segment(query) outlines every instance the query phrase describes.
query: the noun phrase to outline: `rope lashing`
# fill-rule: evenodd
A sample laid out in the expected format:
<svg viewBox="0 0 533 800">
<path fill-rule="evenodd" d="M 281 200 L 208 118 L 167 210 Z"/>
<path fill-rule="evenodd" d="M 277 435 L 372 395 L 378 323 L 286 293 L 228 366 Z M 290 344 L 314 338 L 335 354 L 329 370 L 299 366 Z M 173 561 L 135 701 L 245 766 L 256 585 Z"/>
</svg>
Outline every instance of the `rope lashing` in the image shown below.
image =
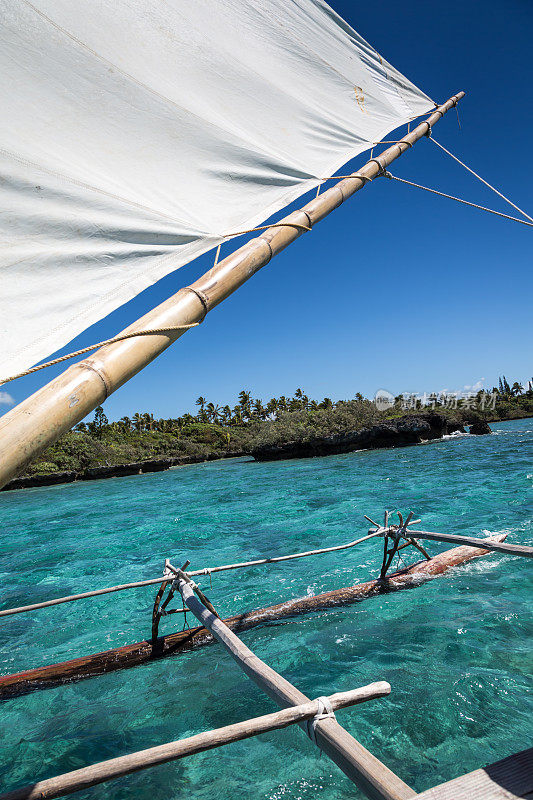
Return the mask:
<svg viewBox="0 0 533 800">
<path fill-rule="evenodd" d="M 380 158 L 372 158 L 366 163 L 375 163 L 378 167 L 379 171 L 375 177 L 380 177 L 384 175 L 386 171 L 386 169 L 379 159 Z"/>
<path fill-rule="evenodd" d="M 201 323 L 198 322 L 185 325 L 149 329 L 122 334 L 112 338 L 94 344 L 62 356 L 49 361 L 12 376 L 0 380 L 0 386 L 4 384 L 17 379 L 34 373 L 48 367 L 58 364 L 75 357 L 95 350 L 101 347 L 140 336 L 164 334 L 169 332 L 189 329 L 197 326 Z"/>
<path fill-rule="evenodd" d="M 317 744 L 316 737 L 316 727 L 319 722 L 325 719 L 336 719 L 331 703 L 328 697 L 322 696 L 317 698 L 318 710 L 314 717 L 307 721 L 307 732 L 310 739 L 315 745 Z"/>
<path fill-rule="evenodd" d="M 448 155 L 489 188 L 532 223 L 533 223 L 533 218 L 516 205 L 501 192 L 489 183 L 441 144 L 432 137 L 430 128 L 427 135 L 430 140 Z"/>
<path fill-rule="evenodd" d="M 367 182 L 372 182 L 373 178 L 359 173 L 354 173 L 347 175 L 336 175 L 325 177 L 316 178 L 320 181 L 324 182 L 332 180 L 355 179 L 359 179 L 366 185 Z M 320 193 L 321 184 L 320 183 L 317 187 L 316 199 Z"/>
<path fill-rule="evenodd" d="M 297 223 L 288 221 L 286 222 L 272 223 L 268 225 L 255 227 L 251 229 L 224 234 L 222 238 L 231 238 L 251 233 L 276 227 L 293 227 L 300 230 L 307 231 L 311 231 L 312 227 Z"/>
<path fill-rule="evenodd" d="M 359 173 L 354 173 L 346 175 L 335 175 L 327 177 L 321 177 L 316 179 L 323 182 L 332 180 L 351 179 L 358 179 L 364 182 L 372 182 L 373 178 Z"/>
<path fill-rule="evenodd" d="M 379 142 L 372 142 L 371 155 L 371 160 L 372 160 L 374 149 L 377 146 L 381 144 L 395 145 L 399 145 L 403 144 L 411 148 L 413 147 L 413 143 L 404 139 L 400 140 L 383 140 Z M 400 152 L 402 152 L 401 149 L 400 147 Z M 410 132 L 408 128 L 408 133 Z"/>
<path fill-rule="evenodd" d="M 391 174 L 390 172 L 385 172 L 384 177 L 412 186 L 437 195 L 443 197 L 454 200 L 460 203 L 498 216 L 533 228 L 533 221 L 531 222 L 512 216 L 503 213 L 457 197 L 416 183 Z"/>
<path fill-rule="evenodd" d="M 379 142 L 374 142 L 373 145 L 376 146 L 380 144 L 404 144 L 412 148 L 413 144 L 413 143 L 407 140 L 403 139 L 401 140 L 383 140 Z"/>
<path fill-rule="evenodd" d="M 223 239 L 233 238 L 244 235 L 277 227 L 293 227 L 300 230 L 308 232 L 312 230 L 311 227 L 299 223 L 291 222 L 282 222 L 278 223 L 272 223 L 268 225 L 260 226 L 245 230 L 221 235 Z M 213 267 L 217 266 L 222 242 L 217 246 Z"/>
</svg>

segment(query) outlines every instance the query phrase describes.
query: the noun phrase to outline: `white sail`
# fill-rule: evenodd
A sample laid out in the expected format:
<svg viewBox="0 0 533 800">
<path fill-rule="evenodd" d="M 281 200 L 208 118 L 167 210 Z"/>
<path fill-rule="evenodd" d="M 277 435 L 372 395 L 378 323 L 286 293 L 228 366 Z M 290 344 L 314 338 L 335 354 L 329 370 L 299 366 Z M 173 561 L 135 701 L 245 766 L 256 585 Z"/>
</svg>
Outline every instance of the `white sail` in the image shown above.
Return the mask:
<svg viewBox="0 0 533 800">
<path fill-rule="evenodd" d="M 156 281 L 219 243 L 224 234 L 256 226 L 401 124 L 435 106 L 432 101 L 390 65 L 322 0 L 112 0 L 4 0 L 0 51 L 2 124 L 0 147 L 0 378 L 29 367 Z"/>
</svg>

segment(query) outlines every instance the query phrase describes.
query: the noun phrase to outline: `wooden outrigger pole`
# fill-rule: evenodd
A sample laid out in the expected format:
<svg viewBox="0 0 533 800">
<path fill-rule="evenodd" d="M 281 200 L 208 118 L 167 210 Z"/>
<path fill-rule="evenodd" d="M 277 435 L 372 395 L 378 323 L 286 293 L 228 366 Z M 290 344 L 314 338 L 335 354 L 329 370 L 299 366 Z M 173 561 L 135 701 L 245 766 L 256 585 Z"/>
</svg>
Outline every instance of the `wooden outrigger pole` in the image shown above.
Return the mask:
<svg viewBox="0 0 533 800">
<path fill-rule="evenodd" d="M 344 729 L 331 714 L 326 714 L 323 719 L 317 719 L 313 728 L 313 738 L 317 746 L 336 763 L 339 768 L 372 800 L 407 800 L 415 796 L 415 792 Z M 183 572 L 178 579 L 179 590 L 184 602 L 198 620 L 224 647 L 245 673 L 275 702 L 283 708 L 308 703 L 309 699 L 286 679 L 255 655 L 218 616 L 215 612 L 206 607 L 195 594 L 195 584 Z"/>
<path fill-rule="evenodd" d="M 127 328 L 122 333 L 158 329 L 166 332 L 132 338 L 105 346 L 73 366 L 0 418 L 0 488 L 17 475 L 45 448 L 82 419 L 111 394 L 157 357 L 185 332 L 167 329 L 200 323 L 209 311 L 231 294 L 306 230 L 313 227 L 374 178 L 379 177 L 388 166 L 420 139 L 428 134 L 433 126 L 464 97 L 464 92 L 459 92 L 433 111 L 429 116 L 409 133 L 378 156 L 369 160 L 358 172 L 342 180 L 297 211 L 292 213 L 218 263 L 190 286 L 185 287 Z"/>
<path fill-rule="evenodd" d="M 386 696 L 390 693 L 390 685 L 385 682 L 376 682 L 355 690 L 340 693 L 289 707 L 274 713 L 254 718 L 132 753 L 87 766 L 10 791 L 0 796 L 0 800 L 49 800 L 75 792 L 142 770 L 259 735 L 264 733 L 282 729 L 291 725 L 311 722 L 320 715 L 325 700 L 334 711 Z"/>
<path fill-rule="evenodd" d="M 196 627 L 98 653 L 80 657 L 64 662 L 44 666 L 9 675 L 0 676 L 0 700 L 9 698 L 122 669 L 138 666 L 161 658 L 180 654 L 212 643 L 214 637 L 203 627 Z M 260 626 L 286 620 L 315 611 L 346 606 L 377 596 L 406 589 L 420 587 L 423 583 L 475 558 L 489 554 L 490 550 L 464 546 L 454 548 L 390 574 L 384 579 L 378 578 L 353 586 L 337 589 L 317 595 L 293 599 L 268 607 L 244 612 L 223 620 L 232 631 L 241 632 Z M 488 539 L 486 544 L 500 542 L 506 538 L 506 534 L 499 534 Z"/>
</svg>

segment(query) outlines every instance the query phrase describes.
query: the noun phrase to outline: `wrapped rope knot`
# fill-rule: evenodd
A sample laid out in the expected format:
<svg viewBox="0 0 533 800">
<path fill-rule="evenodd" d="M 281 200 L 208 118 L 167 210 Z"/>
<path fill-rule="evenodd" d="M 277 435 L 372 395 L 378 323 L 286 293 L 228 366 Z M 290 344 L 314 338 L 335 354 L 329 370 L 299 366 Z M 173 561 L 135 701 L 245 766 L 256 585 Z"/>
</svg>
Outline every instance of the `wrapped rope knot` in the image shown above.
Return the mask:
<svg viewBox="0 0 533 800">
<path fill-rule="evenodd" d="M 316 725 L 322 720 L 329 718 L 336 719 L 329 697 L 322 696 L 317 698 L 318 710 L 314 717 L 307 721 L 307 733 L 312 742 L 316 745 Z"/>
</svg>

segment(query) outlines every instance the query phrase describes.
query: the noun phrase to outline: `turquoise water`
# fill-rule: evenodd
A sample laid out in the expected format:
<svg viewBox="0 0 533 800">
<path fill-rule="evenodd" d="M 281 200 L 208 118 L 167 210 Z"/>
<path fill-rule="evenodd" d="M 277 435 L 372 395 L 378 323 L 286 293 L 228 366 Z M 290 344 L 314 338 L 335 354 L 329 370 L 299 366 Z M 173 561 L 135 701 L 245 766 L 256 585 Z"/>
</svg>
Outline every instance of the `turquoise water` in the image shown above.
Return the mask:
<svg viewBox="0 0 533 800">
<path fill-rule="evenodd" d="M 194 568 L 336 544 L 365 534 L 364 514 L 380 517 L 385 507 L 415 510 L 428 530 L 470 533 L 509 531 L 511 542 L 533 542 L 533 421 L 496 423 L 493 437 L 458 437 L 422 446 L 259 465 L 243 459 L 190 466 L 163 473 L 0 494 L 0 576 L 3 608 L 157 575 L 166 556 L 177 564 L 189 558 Z M 495 555 L 475 561 L 417 589 L 247 632 L 242 639 L 262 657 L 312 698 L 382 679 L 392 684 L 391 697 L 338 713 L 338 719 L 351 733 L 418 791 L 531 745 L 528 702 L 530 560 Z M 274 710 L 273 704 L 246 679 L 218 644 L 177 657 L 0 703 L 0 786 L 5 790 L 75 768 Z M 202 800 L 239 797 L 275 800 L 359 798 L 361 793 L 296 728 L 274 733 L 120 779 L 78 794 L 83 800 L 179 798 Z M 144 639 L 149 633 L 154 587 L 73 603 L 0 621 L 0 673 L 5 674 Z M 382 545 L 371 540 L 356 549 L 257 569 L 219 574 L 201 583 L 223 615 L 362 581 L 376 575 Z M 161 631 L 171 632 L 177 616 L 162 621 Z M 445 548 L 428 542 L 432 553 Z"/>
</svg>

